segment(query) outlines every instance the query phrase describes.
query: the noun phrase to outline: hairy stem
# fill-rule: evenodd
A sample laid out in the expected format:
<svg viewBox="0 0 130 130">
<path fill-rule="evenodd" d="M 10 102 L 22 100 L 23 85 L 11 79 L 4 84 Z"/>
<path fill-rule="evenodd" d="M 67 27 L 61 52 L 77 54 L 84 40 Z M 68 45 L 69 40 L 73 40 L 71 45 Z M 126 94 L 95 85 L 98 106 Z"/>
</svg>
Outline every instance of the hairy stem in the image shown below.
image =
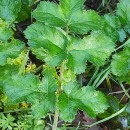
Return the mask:
<svg viewBox="0 0 130 130">
<path fill-rule="evenodd" d="M 64 69 L 64 65 L 66 61 L 63 61 L 61 66 L 60 69 L 59 83 L 59 86 L 57 91 L 56 94 L 57 99 L 56 100 L 55 110 L 54 121 L 53 125 L 52 130 L 56 130 L 57 128 L 58 120 L 59 114 L 58 103 L 58 99 L 60 94 L 62 90 L 62 84 Z M 69 29 L 67 25 L 66 30 L 66 36 L 68 40 L 68 35 Z"/>
<path fill-rule="evenodd" d="M 62 80 L 63 78 L 62 77 L 64 69 L 64 62 L 63 62 L 60 68 L 60 72 L 59 81 L 59 87 L 56 93 L 56 97 L 57 97 L 55 106 L 55 110 L 54 121 L 52 130 L 56 130 L 57 129 L 58 119 L 59 114 L 58 103 L 58 98 L 61 92 L 62 88 Z"/>
<path fill-rule="evenodd" d="M 20 75 L 24 72 L 26 64 L 28 60 L 28 56 L 29 52 L 28 50 L 27 53 L 24 59 L 21 67 L 18 74 Z"/>
<path fill-rule="evenodd" d="M 58 104 L 58 98 L 57 96 L 56 106 L 55 110 L 54 121 L 52 130 L 56 130 L 57 129 L 58 119 L 59 113 L 58 106 L 57 102 Z"/>
</svg>

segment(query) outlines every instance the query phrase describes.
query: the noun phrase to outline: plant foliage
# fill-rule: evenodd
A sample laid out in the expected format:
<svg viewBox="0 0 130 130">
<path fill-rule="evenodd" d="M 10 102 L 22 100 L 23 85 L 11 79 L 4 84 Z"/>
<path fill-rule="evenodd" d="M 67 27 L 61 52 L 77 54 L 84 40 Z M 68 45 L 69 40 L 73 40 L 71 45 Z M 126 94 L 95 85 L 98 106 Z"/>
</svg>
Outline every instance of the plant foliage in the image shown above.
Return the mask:
<svg viewBox="0 0 130 130">
<path fill-rule="evenodd" d="M 104 16 L 100 16 L 95 10 L 86 10 L 84 6 L 85 0 L 60 0 L 59 4 L 47 1 L 41 1 L 33 11 L 31 7 L 35 0 L 0 0 L 0 72 L 1 70 L 0 79 L 0 91 L 6 95 L 8 100 L 12 103 L 15 104 L 25 101 L 31 104 L 31 113 L 33 114 L 34 118 L 38 120 L 46 117 L 50 113 L 56 113 L 57 110 L 60 119 L 66 122 L 71 122 L 73 121 L 78 110 L 84 111 L 89 116 L 92 118 L 96 118 L 97 114 L 105 112 L 109 106 L 106 96 L 100 90 L 96 90 L 93 83 L 85 85 L 80 84 L 76 77 L 86 72 L 90 64 L 95 68 L 101 68 L 105 70 L 108 66 L 111 69 L 106 73 L 111 75 L 119 82 L 125 82 L 130 84 L 130 41 L 129 37 L 130 29 L 130 17 L 129 12 L 130 0 L 122 0 L 117 4 L 117 8 L 115 14 L 105 14 Z M 16 39 L 14 34 L 15 33 L 15 24 L 13 23 L 24 21 L 29 18 L 31 13 L 34 20 L 34 22 L 25 29 L 24 33 L 25 37 L 28 41 L 26 44 L 19 39 Z M 42 62 L 42 68 L 39 72 L 39 65 L 32 65 L 30 55 L 34 54 L 36 58 Z M 7 123 L 9 124 L 8 128 L 13 126 L 12 122 L 14 121 L 13 117 L 9 117 L 10 121 L 5 122 L 5 126 L 7 129 Z M 103 82 L 102 78 L 97 78 L 94 82 Z M 2 118 L 7 119 L 2 114 Z M 121 52 L 119 48 L 123 48 Z M 2 121 L 1 120 L 3 126 L 3 119 Z"/>
</svg>

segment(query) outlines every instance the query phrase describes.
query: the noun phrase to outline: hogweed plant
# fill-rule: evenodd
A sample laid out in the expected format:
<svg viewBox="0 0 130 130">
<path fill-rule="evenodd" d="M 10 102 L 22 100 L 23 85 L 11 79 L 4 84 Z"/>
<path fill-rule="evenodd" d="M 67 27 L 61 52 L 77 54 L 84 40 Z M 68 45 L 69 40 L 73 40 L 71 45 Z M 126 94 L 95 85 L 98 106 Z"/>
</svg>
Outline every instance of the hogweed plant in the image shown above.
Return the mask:
<svg viewBox="0 0 130 130">
<path fill-rule="evenodd" d="M 110 73 L 114 75 L 117 81 L 130 83 L 130 77 L 129 79 L 130 69 L 129 65 L 130 59 L 130 41 L 128 38 L 130 31 L 130 17 L 129 12 L 130 0 L 122 0 L 118 3 L 116 12 L 113 14 L 108 14 L 101 16 L 96 12 L 92 10 L 85 10 L 83 5 L 86 0 L 60 0 L 59 4 L 47 1 L 41 1 L 32 13 L 32 17 L 36 20 L 23 32 L 27 40 L 28 38 L 27 47 L 25 47 L 25 44 L 19 40 L 14 38 L 13 35 L 12 26 L 14 22 L 19 20 L 18 17 L 22 7 L 22 0 L 14 1 L 16 0 L 0 0 L 0 40 L 0 81 L 1 89 L 6 95 L 9 101 L 13 103 L 18 103 L 25 101 L 31 104 L 31 111 L 35 119 L 45 118 L 50 113 L 54 114 L 53 130 L 57 130 L 58 119 L 68 122 L 72 122 L 73 121 L 78 110 L 83 110 L 90 118 L 95 118 L 99 113 L 103 113 L 109 106 L 108 102 L 105 95 L 101 91 L 97 91 L 97 88 Z M 95 73 L 87 86 L 82 86 L 77 80 L 77 76 L 85 72 L 90 63 L 97 68 L 103 68 L 104 70 L 98 75 L 99 69 Z M 42 71 L 39 77 L 34 69 L 38 70 L 35 65 L 31 65 L 29 62 L 29 52 L 31 52 L 40 60 L 44 63 Z M 115 47 L 118 42 L 124 43 L 117 48 Z M 118 53 L 117 53 L 120 48 L 124 49 Z M 19 10 L 15 9 L 19 6 Z"/>
</svg>

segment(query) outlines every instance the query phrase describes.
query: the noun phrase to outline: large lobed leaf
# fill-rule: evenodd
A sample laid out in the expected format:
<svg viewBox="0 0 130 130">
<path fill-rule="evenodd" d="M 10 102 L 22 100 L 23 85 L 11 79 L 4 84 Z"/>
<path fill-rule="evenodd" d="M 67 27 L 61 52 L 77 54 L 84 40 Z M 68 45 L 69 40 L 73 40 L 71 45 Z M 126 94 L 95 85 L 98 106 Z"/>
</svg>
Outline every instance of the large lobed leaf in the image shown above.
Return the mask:
<svg viewBox="0 0 130 130">
<path fill-rule="evenodd" d="M 59 5 L 49 2 L 44 1 L 39 4 L 37 9 L 32 13 L 36 20 L 44 23 L 35 23 L 28 27 L 25 33 L 26 37 L 29 41 L 28 43 L 32 51 L 39 59 L 44 61 L 48 64 L 52 66 L 58 66 L 65 60 L 68 62 L 66 66 L 76 73 L 80 73 L 85 71 L 86 65 L 86 61 L 88 60 L 97 65 L 103 65 L 105 61 L 110 55 L 114 48 L 114 45 L 111 39 L 104 34 L 103 33 L 95 32 L 83 39 L 69 38 L 65 38 L 64 32 L 57 27 L 64 27 L 68 26 L 70 30 L 77 33 L 84 34 L 91 30 L 96 30 L 100 28 L 99 24 L 100 18 L 96 12 L 92 11 L 83 11 L 83 4 L 84 0 L 61 0 L 61 3 Z M 44 78 L 41 80 L 36 76 L 32 74 L 20 75 L 17 74 L 17 70 L 15 70 L 7 71 L 11 67 L 5 66 L 0 68 L 0 69 L 4 69 L 9 68 L 5 71 L 4 71 L 0 81 L 4 80 L 9 72 L 11 77 L 5 83 L 0 84 L 4 89 L 8 97 L 14 102 L 28 101 L 32 103 L 32 112 L 36 118 L 41 118 L 46 116 L 49 111 L 53 112 L 55 107 L 56 98 L 55 93 L 58 87 L 57 84 L 56 75 L 57 75 L 55 70 L 48 67 L 43 71 Z M 63 78 L 62 86 L 63 91 L 59 97 L 58 105 L 60 113 L 60 117 L 65 121 L 71 122 L 74 118 L 77 110 L 84 110 L 89 116 L 94 117 L 99 113 L 103 112 L 108 106 L 107 102 L 103 94 L 95 90 L 90 86 L 79 88 L 78 84 L 74 82 L 75 80 L 75 74 L 71 74 L 71 71 L 67 69 L 66 73 L 64 73 Z M 0 52 L 0 65 L 6 65 L 7 61 L 7 58 L 14 58 L 18 56 L 24 46 L 19 40 L 14 40 L 10 42 L 1 43 Z M 0 0 L 0 17 L 5 20 L 10 22 L 14 21 L 17 17 L 18 13 L 20 9 L 20 0 L 18 1 L 10 0 L 12 1 L 6 0 L 7 1 Z M 11 34 L 6 33 L 8 34 L 5 40 L 9 39 Z M 18 10 L 15 9 L 17 5 Z M 56 26 L 56 27 L 49 27 L 52 26 Z"/>
<path fill-rule="evenodd" d="M 37 8 L 33 13 L 34 18 L 35 18 L 39 21 L 41 22 L 48 23 L 48 24 L 60 27 L 64 27 L 65 25 L 65 19 L 60 7 L 54 3 L 52 2 L 46 2 L 44 1 L 40 3 Z"/>
<path fill-rule="evenodd" d="M 25 32 L 25 35 L 28 40 L 29 38 L 29 44 L 33 53 L 40 59 L 46 62 L 47 64 L 55 66 L 59 66 L 63 61 L 63 60 L 67 60 L 68 61 L 67 66 L 73 71 L 78 74 L 84 72 L 84 71 L 86 67 L 86 61 L 88 60 L 95 64 L 96 65 L 102 65 L 106 62 L 105 61 L 111 54 L 114 49 L 115 46 L 112 40 L 104 34 L 99 32 L 94 32 L 90 35 L 87 37 L 83 39 L 79 39 L 70 37 L 70 40 L 68 40 L 68 45 L 65 36 L 60 30 L 54 27 L 50 27 L 46 25 L 39 23 L 35 23 L 30 26 L 29 26 Z"/>
<path fill-rule="evenodd" d="M 66 41 L 64 37 L 64 34 L 60 31 L 55 28 L 47 26 L 41 23 L 35 23 L 30 26 L 29 26 L 25 32 L 26 38 L 29 39 L 29 46 L 31 47 L 32 51 L 37 57 L 38 58 L 42 60 L 47 62 L 49 65 L 56 66 L 60 64 L 65 58 L 66 57 L 66 53 L 64 51 L 66 47 Z"/>
<path fill-rule="evenodd" d="M 19 102 L 29 99 L 27 98 L 33 95 L 33 94 L 37 94 L 41 92 L 38 90 L 38 86 L 40 82 L 39 79 L 32 74 L 30 74 L 23 76 L 19 75 L 15 74 L 17 75 L 13 75 L 10 81 L 7 82 L 4 87 L 7 95 L 10 99 L 11 101 L 15 102 Z"/>
<path fill-rule="evenodd" d="M 32 108 L 34 116 L 36 117 L 34 118 L 39 118 L 44 117 L 46 116 L 48 112 L 54 112 L 56 99 L 55 93 L 58 87 L 57 84 L 55 77 L 56 73 L 55 69 L 47 67 L 44 71 L 44 77 L 38 88 L 41 92 L 39 99 L 39 100 L 40 101 L 36 100 L 35 101 Z"/>
<path fill-rule="evenodd" d="M 74 62 L 72 61 L 75 61 L 77 62 L 75 63 L 78 63 L 81 68 L 79 69 L 83 68 L 83 62 L 84 64 L 84 70 L 85 68 L 85 63 L 86 59 L 85 58 L 93 63 L 98 66 L 102 65 L 106 62 L 105 61 L 111 54 L 114 49 L 115 45 L 111 39 L 104 34 L 100 32 L 92 32 L 91 35 L 90 35 L 86 37 L 82 40 L 77 38 L 78 42 L 77 41 L 73 41 L 69 47 L 69 50 L 72 56 L 71 55 L 70 59 L 69 61 L 71 62 L 69 66 L 70 67 L 74 64 L 74 66 L 75 66 Z M 73 60 L 71 57 L 77 58 L 76 59 L 76 60 L 75 59 Z M 78 62 L 79 61 L 81 62 Z"/>
<path fill-rule="evenodd" d="M 60 95 L 59 100 L 58 106 L 59 108 L 60 114 L 60 118 L 66 121 L 72 122 L 74 119 L 77 112 L 77 110 L 84 110 L 90 117 L 95 118 L 98 113 L 101 113 L 105 111 L 103 110 L 106 110 L 108 106 L 107 101 L 104 95 L 100 92 L 94 90 L 91 86 L 87 86 L 82 88 L 79 88 L 79 87 L 76 83 L 72 82 L 70 82 L 63 87 L 64 92 Z"/>
<path fill-rule="evenodd" d="M 81 10 L 79 11 L 74 12 L 76 13 L 71 14 L 68 25 L 69 25 L 69 29 L 74 32 L 81 34 L 84 34 L 91 30 L 98 30 L 102 28 L 102 24 L 101 20 L 99 16 L 96 12 L 91 10 L 85 11 L 86 10 L 82 11 Z"/>
<path fill-rule="evenodd" d="M 75 82 L 76 77 L 75 77 L 73 72 L 69 70 L 65 69 L 64 72 L 65 74 L 62 78 L 64 79 L 62 83 L 62 90 L 63 90 L 59 97 L 58 102 L 58 106 L 60 113 L 60 118 L 66 121 L 72 122 L 73 121 L 78 110 L 84 110 L 90 117 L 95 118 L 98 113 L 102 113 L 103 111 L 107 109 L 108 105 L 107 101 L 105 97 L 101 92 L 94 90 L 95 89 L 91 86 L 86 86 L 81 88 L 77 82 Z"/>
<path fill-rule="evenodd" d="M 65 38 L 67 36 L 62 33 L 63 30 L 59 30 L 59 28 L 55 28 L 58 27 L 63 27 L 68 26 L 68 28 L 72 31 L 77 33 L 84 34 L 89 31 L 92 30 L 102 29 L 102 21 L 98 14 L 96 12 L 89 10 L 87 11 L 83 10 L 83 6 L 84 0 L 77 1 L 71 0 L 61 0 L 59 5 L 51 2 L 47 2 L 43 1 L 41 2 L 33 13 L 33 15 L 36 19 L 37 21 L 45 23 L 45 25 L 37 22 L 28 27 L 25 33 L 26 38 L 29 39 L 29 47 L 30 45 L 32 51 L 37 57 L 38 58 L 44 61 L 49 65 L 54 66 L 58 66 L 64 61 L 62 60 L 67 60 L 68 62 L 67 64 L 68 68 L 79 74 L 83 72 L 85 72 L 84 71 L 86 67 L 86 61 L 88 60 L 97 65 L 103 65 L 108 57 L 110 56 L 112 51 L 113 51 L 115 46 L 112 40 L 104 34 L 99 32 L 93 33 L 89 36 L 88 37 L 83 39 L 84 40 L 80 39 L 73 38 L 68 35 L 69 39 Z M 56 26 L 56 27 L 50 27 L 50 25 L 52 26 Z M 50 10 L 47 9 L 50 8 Z"/>
<path fill-rule="evenodd" d="M 34 114 L 35 118 L 41 118 L 46 116 L 47 114 L 47 112 L 52 111 L 54 110 L 55 102 L 55 91 L 57 90 L 57 86 L 56 81 L 54 77 L 54 76 L 56 72 L 51 70 L 50 68 L 46 68 L 45 72 L 45 75 L 42 81 L 40 81 L 38 77 L 32 74 L 22 75 L 16 75 L 18 74 L 13 75 L 11 79 L 4 84 L 4 89 L 7 95 L 10 99 L 11 101 L 16 103 L 19 102 L 23 101 L 27 101 L 32 103 L 32 113 Z"/>
<path fill-rule="evenodd" d="M 56 70 L 50 67 L 45 67 L 44 74 L 43 72 L 44 77 L 41 82 L 38 77 L 32 74 L 20 75 L 16 74 L 16 73 L 8 80 L 3 84 L 4 90 L 12 102 L 18 103 L 22 101 L 26 101 L 32 103 L 32 112 L 35 118 L 41 118 L 46 116 L 48 112 L 54 112 L 56 99 L 55 91 L 56 92 L 58 87 Z M 67 69 L 64 72 L 62 86 L 62 92 L 59 97 L 58 102 L 58 107 L 60 114 L 60 118 L 64 120 L 65 121 L 69 121 L 69 122 L 73 121 L 74 117 L 77 112 L 77 110 L 83 110 L 90 116 L 94 118 L 98 113 L 102 113 L 108 106 L 106 99 L 102 93 L 95 90 L 90 86 L 85 87 L 81 88 L 80 87 L 75 81 L 75 74 L 71 71 Z"/>
<path fill-rule="evenodd" d="M 102 30 L 104 33 L 105 33 L 115 42 L 118 40 L 122 42 L 123 42 L 126 37 L 126 35 L 124 35 L 120 34 L 123 32 L 123 29 L 121 29 L 121 24 L 118 17 L 114 15 L 109 14 L 105 14 L 103 17 L 104 23 Z M 123 33 L 125 34 L 125 32 Z"/>
<path fill-rule="evenodd" d="M 99 15 L 95 12 L 90 10 L 88 11 L 83 10 L 83 6 L 84 0 L 61 0 L 59 5 L 51 2 L 44 2 L 46 1 L 40 2 L 40 3 L 36 9 L 35 9 L 33 13 L 33 17 L 36 18 L 37 21 L 42 22 L 58 27 L 64 27 L 68 26 L 70 30 L 80 34 L 84 34 L 91 30 L 95 30 L 101 28 L 101 20 Z"/>
</svg>

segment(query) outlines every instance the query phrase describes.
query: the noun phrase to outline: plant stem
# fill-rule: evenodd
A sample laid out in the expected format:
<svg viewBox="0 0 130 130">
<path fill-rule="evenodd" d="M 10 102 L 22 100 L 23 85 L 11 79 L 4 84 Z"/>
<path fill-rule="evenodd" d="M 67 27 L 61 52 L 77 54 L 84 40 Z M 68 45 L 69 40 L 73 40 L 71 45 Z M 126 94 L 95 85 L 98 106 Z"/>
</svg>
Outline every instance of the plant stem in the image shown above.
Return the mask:
<svg viewBox="0 0 130 130">
<path fill-rule="evenodd" d="M 130 99 L 130 95 L 129 94 L 122 83 L 120 81 L 120 85 L 126 96 Z"/>
<path fill-rule="evenodd" d="M 108 76 L 106 77 L 106 81 L 109 91 L 113 92 L 112 91 L 112 88 L 110 80 Z"/>
<path fill-rule="evenodd" d="M 88 86 L 90 86 L 94 80 L 97 74 L 98 74 L 99 68 L 100 67 L 97 67 L 93 75 L 88 84 Z"/>
<path fill-rule="evenodd" d="M 89 128 L 101 123 L 111 119 L 114 118 L 114 117 L 119 115 L 120 114 L 126 109 L 127 105 L 125 105 L 122 109 L 117 112 L 106 118 L 96 122 L 90 125 L 84 125 L 88 127 L 89 127 Z"/>
<path fill-rule="evenodd" d="M 110 66 L 104 70 L 97 75 L 97 77 L 93 83 L 93 87 L 96 88 L 97 88 L 108 75 L 110 71 Z"/>
<path fill-rule="evenodd" d="M 54 121 L 52 130 L 56 130 L 57 129 L 58 119 L 59 114 L 58 105 L 58 99 L 62 89 L 62 80 L 63 78 L 62 77 L 64 69 L 64 62 L 63 62 L 60 68 L 60 72 L 59 81 L 59 85 L 58 89 L 56 93 L 56 99 L 55 110 Z"/>
<path fill-rule="evenodd" d="M 113 52 L 114 52 L 124 47 L 125 45 L 129 44 L 129 42 L 125 42 L 125 43 L 116 48 Z"/>
<path fill-rule="evenodd" d="M 64 65 L 66 61 L 63 61 L 60 68 L 60 72 L 59 81 L 59 85 L 58 89 L 56 93 L 56 96 L 57 100 L 56 98 L 55 110 L 54 121 L 53 125 L 52 130 L 57 130 L 58 118 L 59 114 L 58 103 L 58 99 L 60 94 L 62 90 L 62 84 L 64 69 Z M 68 35 L 69 29 L 67 25 L 66 30 L 66 35 L 68 41 Z"/>
<path fill-rule="evenodd" d="M 26 64 L 28 60 L 28 58 L 29 50 L 28 50 L 26 55 L 24 59 L 21 67 L 18 74 L 20 75 L 24 72 Z"/>
<path fill-rule="evenodd" d="M 58 119 L 59 113 L 58 106 L 57 102 L 58 104 L 58 98 L 57 96 L 56 106 L 55 110 L 54 121 L 52 130 L 56 130 L 57 129 Z"/>
</svg>

